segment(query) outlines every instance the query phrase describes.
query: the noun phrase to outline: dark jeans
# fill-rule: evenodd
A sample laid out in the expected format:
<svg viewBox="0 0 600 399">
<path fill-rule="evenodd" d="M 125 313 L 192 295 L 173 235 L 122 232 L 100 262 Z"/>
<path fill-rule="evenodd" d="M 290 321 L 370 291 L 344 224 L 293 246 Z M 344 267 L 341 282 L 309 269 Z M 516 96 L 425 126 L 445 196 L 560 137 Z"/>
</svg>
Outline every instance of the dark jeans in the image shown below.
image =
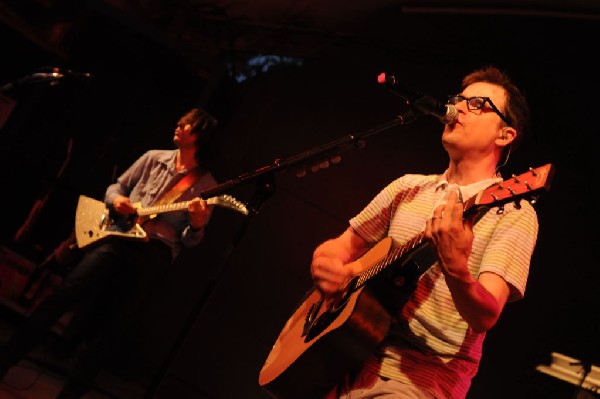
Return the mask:
<svg viewBox="0 0 600 399">
<path fill-rule="evenodd" d="M 79 319 L 78 334 L 91 342 L 84 354 L 76 358 L 73 370 L 69 376 L 64 388 L 82 394 L 90 389 L 111 347 L 133 332 L 134 326 L 130 324 L 148 296 L 160 281 L 171 262 L 170 248 L 161 242 L 153 240 L 146 243 L 121 240 L 102 244 L 86 253 L 80 262 L 65 278 L 52 294 L 39 304 L 25 322 L 11 337 L 3 349 L 4 363 L 14 364 L 27 355 L 38 342 L 64 313 L 76 308 L 84 312 Z"/>
</svg>

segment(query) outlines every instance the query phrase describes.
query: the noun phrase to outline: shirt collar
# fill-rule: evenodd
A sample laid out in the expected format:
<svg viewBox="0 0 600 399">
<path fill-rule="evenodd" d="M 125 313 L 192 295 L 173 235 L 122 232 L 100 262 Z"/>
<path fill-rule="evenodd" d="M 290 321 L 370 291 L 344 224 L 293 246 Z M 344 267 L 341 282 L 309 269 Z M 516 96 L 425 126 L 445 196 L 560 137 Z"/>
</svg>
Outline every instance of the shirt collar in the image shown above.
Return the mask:
<svg viewBox="0 0 600 399">
<path fill-rule="evenodd" d="M 485 189 L 493 184 L 503 181 L 501 176 L 494 177 L 486 179 L 473 183 L 467 185 L 461 186 L 454 184 L 449 184 L 447 179 L 448 173 L 448 169 L 447 168 L 443 174 L 440 177 L 436 184 L 436 191 L 441 189 L 443 190 L 447 190 L 449 186 L 454 186 L 458 187 L 461 196 L 463 201 L 470 198 L 479 192 Z"/>
<path fill-rule="evenodd" d="M 176 150 L 172 151 L 165 151 L 162 153 L 158 155 L 157 159 L 158 161 L 167 165 L 174 165 L 175 163 L 176 155 L 178 151 L 179 150 Z"/>
</svg>

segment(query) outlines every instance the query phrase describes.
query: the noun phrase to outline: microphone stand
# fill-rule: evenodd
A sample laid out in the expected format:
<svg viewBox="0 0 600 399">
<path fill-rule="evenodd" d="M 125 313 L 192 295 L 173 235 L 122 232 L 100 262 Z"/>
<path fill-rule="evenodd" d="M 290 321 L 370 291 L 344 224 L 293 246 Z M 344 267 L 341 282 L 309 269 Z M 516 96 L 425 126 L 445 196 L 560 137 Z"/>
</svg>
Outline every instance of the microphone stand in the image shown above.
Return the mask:
<svg viewBox="0 0 600 399">
<path fill-rule="evenodd" d="M 194 324 L 206 305 L 225 270 L 229 266 L 231 257 L 249 225 L 252 218 L 256 216 L 264 201 L 274 194 L 275 188 L 273 173 L 304 165 L 310 166 L 339 156 L 340 152 L 355 148 L 362 148 L 365 144 L 364 139 L 374 134 L 379 133 L 392 127 L 406 124 L 413 121 L 418 115 L 411 106 L 407 111 L 396 118 L 381 125 L 358 134 L 351 134 L 323 145 L 285 159 L 277 159 L 271 164 L 257 169 L 251 172 L 244 173 L 233 179 L 218 185 L 199 194 L 204 200 L 222 194 L 235 187 L 255 181 L 258 188 L 250 205 L 250 218 L 247 217 L 235 236 L 221 268 L 216 277 L 209 280 L 200 297 L 179 333 L 174 344 L 151 381 L 143 397 L 145 399 L 150 399 L 154 398 L 162 381 L 166 375 Z"/>
</svg>

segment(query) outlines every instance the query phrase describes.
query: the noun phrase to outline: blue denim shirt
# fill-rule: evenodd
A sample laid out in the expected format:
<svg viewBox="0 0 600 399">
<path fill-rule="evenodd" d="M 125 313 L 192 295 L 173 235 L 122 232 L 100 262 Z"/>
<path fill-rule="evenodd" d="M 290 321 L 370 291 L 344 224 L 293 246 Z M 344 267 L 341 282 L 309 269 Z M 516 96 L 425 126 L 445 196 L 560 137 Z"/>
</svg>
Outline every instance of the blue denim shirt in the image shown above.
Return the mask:
<svg viewBox="0 0 600 399">
<path fill-rule="evenodd" d="M 108 207 L 112 209 L 112 203 L 119 194 L 128 197 L 133 204 L 139 203 L 144 207 L 151 206 L 166 192 L 185 176 L 187 171 L 176 172 L 175 161 L 178 150 L 150 150 L 143 155 L 120 176 L 115 183 L 106 188 L 105 202 Z M 196 245 L 201 241 L 204 235 L 204 230 L 194 231 L 190 229 L 187 210 L 160 214 L 144 223 L 143 227 L 149 238 L 159 239 L 171 247 L 174 259 L 179 253 L 182 246 L 189 247 Z M 196 183 L 182 194 L 175 202 L 187 201 L 199 196 L 201 192 L 218 184 L 210 172 L 205 172 Z"/>
</svg>

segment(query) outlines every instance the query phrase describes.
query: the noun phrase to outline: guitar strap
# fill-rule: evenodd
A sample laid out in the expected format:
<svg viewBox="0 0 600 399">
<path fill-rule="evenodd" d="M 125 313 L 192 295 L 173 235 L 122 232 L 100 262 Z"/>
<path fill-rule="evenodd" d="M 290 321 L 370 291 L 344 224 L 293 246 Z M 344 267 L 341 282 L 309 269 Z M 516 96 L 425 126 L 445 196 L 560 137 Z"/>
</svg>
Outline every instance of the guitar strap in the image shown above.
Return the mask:
<svg viewBox="0 0 600 399">
<path fill-rule="evenodd" d="M 164 205 L 173 203 L 178 198 L 188 189 L 199 180 L 200 177 L 206 173 L 206 172 L 198 166 L 190 171 L 180 180 L 168 191 L 163 194 L 153 205 Z"/>
</svg>

